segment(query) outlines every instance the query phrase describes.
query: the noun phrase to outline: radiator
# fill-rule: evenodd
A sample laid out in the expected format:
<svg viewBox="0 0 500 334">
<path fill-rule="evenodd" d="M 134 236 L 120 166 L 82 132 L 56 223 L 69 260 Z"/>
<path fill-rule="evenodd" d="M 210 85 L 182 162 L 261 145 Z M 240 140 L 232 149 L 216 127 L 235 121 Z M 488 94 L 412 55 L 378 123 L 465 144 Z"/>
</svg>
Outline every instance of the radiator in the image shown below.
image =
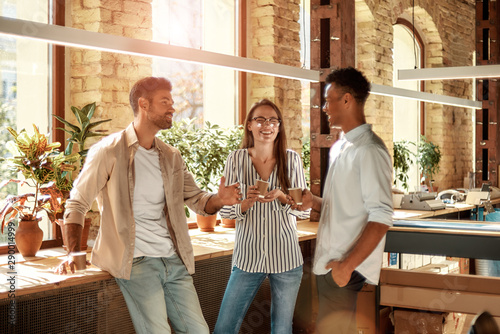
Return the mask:
<svg viewBox="0 0 500 334">
<path fill-rule="evenodd" d="M 121 292 L 114 279 L 103 280 L 81 285 L 55 289 L 19 296 L 15 300 L 16 304 L 15 325 L 10 325 L 8 321 L 10 308 L 9 300 L 0 300 L 0 333 L 43 334 L 77 333 L 86 334 L 99 333 L 106 334 L 122 334 L 135 333 L 130 317 Z M 198 293 L 203 313 L 211 331 L 213 331 L 231 269 L 231 255 L 196 262 L 196 273 L 193 277 L 195 286 Z M 266 279 L 249 309 L 241 328 L 240 333 L 247 334 L 270 333 L 270 288 L 268 279 Z M 302 249 L 307 253 L 309 242 L 301 242 Z M 302 286 L 300 290 L 305 289 L 308 296 L 307 286 Z M 304 280 L 308 276 L 305 269 Z"/>
</svg>

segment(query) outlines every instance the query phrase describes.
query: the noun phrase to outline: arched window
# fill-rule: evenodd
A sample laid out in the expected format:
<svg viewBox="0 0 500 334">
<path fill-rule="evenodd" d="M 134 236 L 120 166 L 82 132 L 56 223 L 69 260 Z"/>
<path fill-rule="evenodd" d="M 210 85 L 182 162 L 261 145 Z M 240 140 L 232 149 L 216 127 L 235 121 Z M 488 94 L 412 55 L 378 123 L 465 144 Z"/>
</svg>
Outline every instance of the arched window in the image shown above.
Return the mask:
<svg viewBox="0 0 500 334">
<path fill-rule="evenodd" d="M 410 69 L 422 67 L 423 44 L 408 21 L 398 20 L 397 24 L 393 26 L 394 31 L 393 48 L 393 86 L 409 90 L 422 91 L 422 85 L 420 81 L 401 81 L 397 80 L 397 71 L 400 69 Z M 397 142 L 405 140 L 410 142 L 417 143 L 422 132 L 424 123 L 423 103 L 414 100 L 398 98 L 394 98 L 393 131 L 393 141 Z M 415 161 L 411 167 L 409 173 L 409 191 L 419 190 L 420 179 L 418 169 Z M 415 144 L 408 147 L 414 152 L 417 150 Z M 397 187 L 402 187 L 398 183 Z"/>
</svg>

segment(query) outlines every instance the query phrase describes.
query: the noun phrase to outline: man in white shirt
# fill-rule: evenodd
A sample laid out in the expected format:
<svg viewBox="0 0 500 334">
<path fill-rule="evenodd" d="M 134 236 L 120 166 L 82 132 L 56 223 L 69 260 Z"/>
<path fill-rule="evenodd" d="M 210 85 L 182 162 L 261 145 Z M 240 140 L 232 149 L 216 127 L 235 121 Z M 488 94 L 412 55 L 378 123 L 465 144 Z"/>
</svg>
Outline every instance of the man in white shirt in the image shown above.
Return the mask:
<svg viewBox="0 0 500 334">
<path fill-rule="evenodd" d="M 386 233 L 392 223 L 392 198 L 391 192 L 392 170 L 391 158 L 384 143 L 371 129 L 371 125 L 365 123 L 364 105 L 370 90 L 370 84 L 360 72 L 353 68 L 345 68 L 334 71 L 326 77 L 325 110 L 331 127 L 340 127 L 344 134 L 331 148 L 328 174 L 326 179 L 322 198 L 315 196 L 309 191 L 305 191 L 303 201 L 302 209 L 312 208 L 321 212 L 313 269 L 316 276 L 319 301 L 319 309 L 316 327 L 317 333 L 356 333 L 356 305 L 357 295 L 365 283 L 378 284 Z"/>
</svg>

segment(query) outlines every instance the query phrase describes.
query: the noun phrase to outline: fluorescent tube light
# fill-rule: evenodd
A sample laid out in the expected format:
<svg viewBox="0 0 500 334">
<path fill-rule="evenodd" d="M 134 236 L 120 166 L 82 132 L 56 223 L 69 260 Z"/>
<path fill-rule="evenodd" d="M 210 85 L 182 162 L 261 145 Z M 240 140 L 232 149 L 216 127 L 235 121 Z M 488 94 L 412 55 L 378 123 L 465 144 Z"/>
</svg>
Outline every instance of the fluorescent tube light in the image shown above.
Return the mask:
<svg viewBox="0 0 500 334">
<path fill-rule="evenodd" d="M 218 66 L 246 72 L 268 75 L 292 79 L 318 82 L 320 78 L 320 72 L 279 64 L 195 49 L 124 37 L 87 31 L 73 28 L 4 17 L 0 17 L 0 34 L 15 36 L 48 42 L 53 44 L 142 56 L 164 58 L 179 61 Z M 427 93 L 408 90 L 387 86 L 372 84 L 372 94 L 419 100 L 468 108 L 482 109 L 481 102 Z"/>
<path fill-rule="evenodd" d="M 10 35 L 43 41 L 53 44 L 127 54 L 141 56 L 149 56 L 201 64 L 218 66 L 248 72 L 292 79 L 318 82 L 320 77 L 319 71 L 305 69 L 279 64 L 195 49 L 124 37 L 88 31 L 67 27 L 4 17 L 0 17 L 0 34 Z"/>
<path fill-rule="evenodd" d="M 478 109 L 482 109 L 482 101 L 476 101 L 442 95 L 433 94 L 429 93 L 410 90 L 393 87 L 383 85 L 373 84 L 372 85 L 371 93 L 377 95 L 389 96 L 393 97 L 404 98 L 423 101 L 425 102 L 436 103 L 454 106 L 458 107 Z"/>
<path fill-rule="evenodd" d="M 463 79 L 486 78 L 500 78 L 500 65 L 482 65 L 480 66 L 470 66 L 452 67 L 430 68 L 399 70 L 398 73 L 398 80 L 440 80 Z"/>
</svg>

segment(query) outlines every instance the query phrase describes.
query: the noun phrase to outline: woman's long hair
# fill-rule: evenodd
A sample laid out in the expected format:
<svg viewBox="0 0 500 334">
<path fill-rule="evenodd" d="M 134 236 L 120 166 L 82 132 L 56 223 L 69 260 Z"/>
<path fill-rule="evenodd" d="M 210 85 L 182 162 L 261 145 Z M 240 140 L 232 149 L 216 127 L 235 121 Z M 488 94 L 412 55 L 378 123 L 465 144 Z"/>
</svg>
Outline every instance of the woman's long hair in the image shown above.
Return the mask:
<svg viewBox="0 0 500 334">
<path fill-rule="evenodd" d="M 249 132 L 248 125 L 253 119 L 255 110 L 259 107 L 264 106 L 269 106 L 273 108 L 280 120 L 279 132 L 274 142 L 274 146 L 273 153 L 275 157 L 278 177 L 279 182 L 284 193 L 287 194 L 290 187 L 290 181 L 287 173 L 286 138 L 284 122 L 281 111 L 279 109 L 274 103 L 267 99 L 263 99 L 255 103 L 254 103 L 248 113 L 245 121 L 243 138 L 241 146 L 242 149 L 254 147 L 254 138 L 252 132 Z"/>
</svg>

